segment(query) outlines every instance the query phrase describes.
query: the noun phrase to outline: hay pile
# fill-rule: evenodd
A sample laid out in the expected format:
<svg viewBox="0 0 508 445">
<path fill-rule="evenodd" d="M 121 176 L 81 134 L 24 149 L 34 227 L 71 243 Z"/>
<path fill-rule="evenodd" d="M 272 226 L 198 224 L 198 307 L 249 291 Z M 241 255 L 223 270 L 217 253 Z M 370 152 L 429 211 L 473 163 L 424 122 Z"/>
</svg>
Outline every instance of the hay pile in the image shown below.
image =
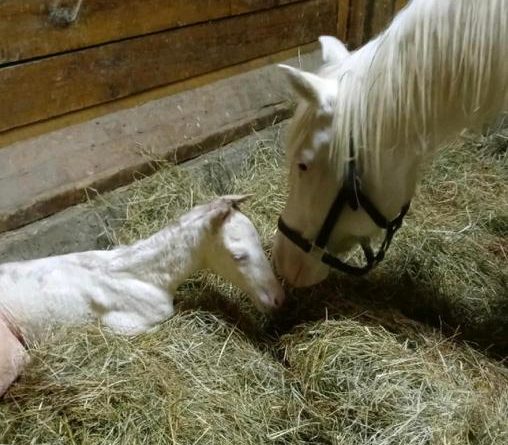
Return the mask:
<svg viewBox="0 0 508 445">
<path fill-rule="evenodd" d="M 321 322 L 298 330 L 284 339 L 288 366 L 298 378 L 298 386 L 304 397 L 307 412 L 319 427 L 318 443 L 387 445 L 392 444 L 503 444 L 508 440 L 508 374 L 505 369 L 488 363 L 477 354 L 466 348 L 459 348 L 432 335 L 399 337 L 376 325 L 349 319 Z"/>
<path fill-rule="evenodd" d="M 267 338 L 254 342 L 233 325 L 205 312 L 193 311 L 175 316 L 154 333 L 131 340 L 113 336 L 97 328 L 59 333 L 52 344 L 33 351 L 33 363 L 21 382 L 14 386 L 0 406 L 0 443 L 48 443 L 247 444 L 429 444 L 505 444 L 508 437 L 508 374 L 502 366 L 489 361 L 470 348 L 458 346 L 431 333 L 396 335 L 366 319 L 343 319 L 323 321 L 298 328 L 275 345 Z"/>
<path fill-rule="evenodd" d="M 93 329 L 61 333 L 52 346 L 34 350 L 34 363 L 21 384 L 15 388 L 2 409 L 6 429 L 0 436 L 2 443 L 59 443 L 145 443 L 149 444 L 194 443 L 202 436 L 204 443 L 244 443 L 262 443 L 267 431 L 286 427 L 286 393 L 283 367 L 253 345 L 234 327 L 209 314 L 195 311 L 175 317 L 155 333 L 138 337 L 131 341 Z"/>
<path fill-rule="evenodd" d="M 506 151 L 476 146 L 478 139 L 464 147 L 455 146 L 441 156 L 425 180 L 406 225 L 398 235 L 386 262 L 365 280 L 336 275 L 314 289 L 291 292 L 285 312 L 271 319 L 256 313 L 246 297 L 218 278 L 201 273 L 184 284 L 178 296 L 179 312 L 156 331 L 131 340 L 111 335 L 97 327 L 58 332 L 52 342 L 32 351 L 33 363 L 0 404 L 0 443 L 237 444 L 446 444 L 508 444 L 508 371 L 503 364 L 462 343 L 461 336 L 493 346 L 492 351 L 501 355 L 508 342 L 507 273 L 506 266 L 508 224 Z M 190 207 L 215 195 L 233 192 L 256 192 L 255 197 L 244 209 L 254 221 L 268 249 L 278 213 L 284 204 L 284 183 L 278 141 L 259 140 L 241 170 L 229 171 L 219 162 L 210 164 L 203 179 L 171 166 L 131 188 L 125 224 L 112 238 L 120 243 L 147 236 Z M 457 329 L 454 339 L 406 317 L 403 313 L 432 323 L 447 335 Z"/>
</svg>

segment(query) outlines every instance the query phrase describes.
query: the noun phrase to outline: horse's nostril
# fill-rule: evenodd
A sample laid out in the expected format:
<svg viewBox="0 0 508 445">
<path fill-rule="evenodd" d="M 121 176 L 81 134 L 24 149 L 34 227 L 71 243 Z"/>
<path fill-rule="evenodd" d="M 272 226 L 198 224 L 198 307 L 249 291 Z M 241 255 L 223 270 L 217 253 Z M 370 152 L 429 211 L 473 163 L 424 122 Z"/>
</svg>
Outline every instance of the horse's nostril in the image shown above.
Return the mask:
<svg viewBox="0 0 508 445">
<path fill-rule="evenodd" d="M 280 308 L 282 306 L 285 299 L 285 295 L 282 293 L 283 294 L 278 293 L 274 298 L 274 305 L 276 308 Z"/>
</svg>

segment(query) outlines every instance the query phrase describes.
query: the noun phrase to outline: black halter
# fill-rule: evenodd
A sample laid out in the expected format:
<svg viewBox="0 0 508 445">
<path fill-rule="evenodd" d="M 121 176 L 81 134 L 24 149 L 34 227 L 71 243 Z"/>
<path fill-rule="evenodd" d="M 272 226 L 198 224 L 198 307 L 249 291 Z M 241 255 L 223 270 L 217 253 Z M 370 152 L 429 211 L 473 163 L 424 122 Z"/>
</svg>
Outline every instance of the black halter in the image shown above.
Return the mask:
<svg viewBox="0 0 508 445">
<path fill-rule="evenodd" d="M 335 269 L 355 275 L 363 275 L 373 269 L 377 264 L 383 260 L 392 240 L 394 235 L 401 226 L 404 218 L 410 206 L 410 202 L 403 206 L 398 216 L 392 222 L 386 219 L 362 191 L 360 178 L 358 174 L 353 146 L 351 142 L 351 158 L 348 164 L 347 177 L 328 213 L 314 243 L 308 240 L 295 230 L 290 228 L 280 217 L 278 221 L 278 229 L 292 242 L 305 252 L 317 257 L 321 262 Z M 342 212 L 347 204 L 354 212 L 362 208 L 379 227 L 386 230 L 385 237 L 376 255 L 368 241 L 360 243 L 367 263 L 363 266 L 358 266 L 347 264 L 328 251 L 326 247 L 330 236 Z"/>
</svg>

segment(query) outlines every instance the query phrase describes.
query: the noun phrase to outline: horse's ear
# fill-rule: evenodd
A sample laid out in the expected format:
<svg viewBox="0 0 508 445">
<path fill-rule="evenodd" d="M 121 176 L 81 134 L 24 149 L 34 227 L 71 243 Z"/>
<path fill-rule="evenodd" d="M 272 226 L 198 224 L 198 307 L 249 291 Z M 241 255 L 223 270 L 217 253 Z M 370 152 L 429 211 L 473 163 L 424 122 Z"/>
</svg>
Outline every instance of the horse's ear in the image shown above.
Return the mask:
<svg viewBox="0 0 508 445">
<path fill-rule="evenodd" d="M 337 85 L 335 80 L 323 78 L 317 75 L 307 72 L 285 65 L 278 65 L 286 74 L 288 77 L 292 87 L 299 96 L 308 102 L 308 103 L 317 107 L 327 109 L 332 107 L 332 105 L 335 101 L 337 93 Z"/>
<path fill-rule="evenodd" d="M 336 38 L 332 36 L 320 36 L 319 41 L 321 46 L 323 63 L 328 64 L 339 64 L 343 62 L 350 54 L 345 45 L 341 41 Z"/>
</svg>

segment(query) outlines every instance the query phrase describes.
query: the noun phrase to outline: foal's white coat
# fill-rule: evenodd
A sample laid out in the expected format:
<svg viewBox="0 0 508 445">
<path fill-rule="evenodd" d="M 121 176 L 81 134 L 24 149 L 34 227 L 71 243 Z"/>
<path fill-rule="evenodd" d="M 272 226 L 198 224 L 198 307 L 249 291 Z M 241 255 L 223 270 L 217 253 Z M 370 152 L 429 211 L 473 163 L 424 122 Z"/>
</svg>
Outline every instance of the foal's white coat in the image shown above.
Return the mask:
<svg viewBox="0 0 508 445">
<path fill-rule="evenodd" d="M 310 240 L 314 240 L 342 183 L 352 140 L 354 144 L 364 192 L 387 219 L 393 219 L 414 194 L 421 167 L 442 143 L 468 126 L 481 124 L 506 107 L 508 94 L 508 0 L 413 0 L 394 20 L 386 31 L 357 51 L 351 53 L 334 37 L 321 37 L 324 64 L 318 75 L 283 66 L 295 91 L 302 99 L 288 132 L 287 150 L 290 172 L 290 191 L 282 217 L 288 225 Z M 288 282 L 296 286 L 312 285 L 324 279 L 329 269 L 310 255 L 303 253 L 280 233 L 276 237 L 273 256 L 277 269 Z M 334 252 L 347 252 L 363 238 L 373 238 L 379 234 L 379 229 L 365 212 L 347 209 L 337 223 L 327 248 Z"/>
<path fill-rule="evenodd" d="M 195 208 L 176 222 L 148 239 L 109 251 L 93 251 L 0 265 L 0 396 L 19 374 L 26 360 L 26 353 L 21 343 L 41 340 L 53 328 L 59 325 L 78 325 L 97 319 L 114 332 L 126 335 L 134 335 L 146 332 L 173 314 L 173 296 L 178 286 L 191 274 L 199 269 L 208 268 L 235 284 L 247 293 L 260 310 L 279 307 L 284 298 L 283 290 L 273 273 L 270 264 L 263 251 L 256 229 L 247 217 L 233 207 L 246 197 L 227 196 Z"/>
</svg>

